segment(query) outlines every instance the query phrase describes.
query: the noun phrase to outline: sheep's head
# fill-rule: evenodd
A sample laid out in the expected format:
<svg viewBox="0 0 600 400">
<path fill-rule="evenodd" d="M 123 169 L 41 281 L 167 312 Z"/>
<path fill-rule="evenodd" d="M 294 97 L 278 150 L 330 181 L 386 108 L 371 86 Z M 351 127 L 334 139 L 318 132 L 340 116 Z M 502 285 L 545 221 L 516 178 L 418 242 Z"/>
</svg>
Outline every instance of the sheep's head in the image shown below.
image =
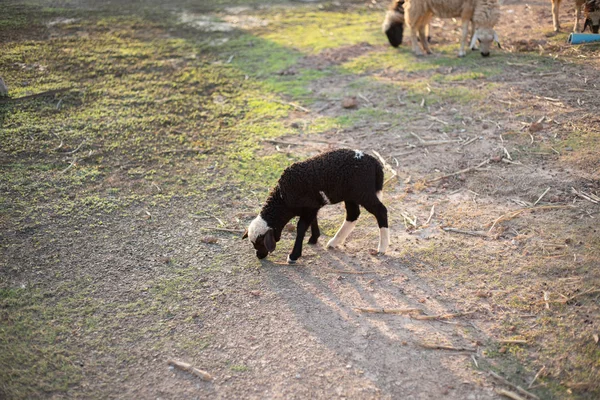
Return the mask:
<svg viewBox="0 0 600 400">
<path fill-rule="evenodd" d="M 477 28 L 474 33 L 470 45 L 472 50 L 479 41 L 480 54 L 484 57 L 489 56 L 491 48 L 494 42 L 498 42 L 498 47 L 501 48 L 498 37 L 497 33 L 493 29 L 489 28 Z"/>
<path fill-rule="evenodd" d="M 585 31 L 586 27 L 589 27 L 590 31 L 595 34 L 599 33 L 600 27 L 600 10 L 598 10 L 589 13 L 585 21 L 583 30 Z"/>
<path fill-rule="evenodd" d="M 267 222 L 259 215 L 251 223 L 249 227 L 243 235 L 242 239 L 249 238 L 255 248 L 257 257 L 261 259 L 265 258 L 269 253 L 274 251 L 276 247 L 276 242 L 274 230 L 268 226 Z"/>
</svg>

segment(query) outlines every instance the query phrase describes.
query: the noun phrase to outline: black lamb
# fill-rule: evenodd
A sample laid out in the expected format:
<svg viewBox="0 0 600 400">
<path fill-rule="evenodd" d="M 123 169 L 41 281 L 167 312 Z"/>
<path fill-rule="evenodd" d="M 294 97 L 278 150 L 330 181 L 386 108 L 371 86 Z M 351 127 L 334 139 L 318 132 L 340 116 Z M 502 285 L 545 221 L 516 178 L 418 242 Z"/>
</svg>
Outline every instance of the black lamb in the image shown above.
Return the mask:
<svg viewBox="0 0 600 400">
<path fill-rule="evenodd" d="M 280 239 L 283 227 L 294 217 L 299 216 L 295 243 L 292 251 L 288 256 L 288 263 L 293 263 L 300 258 L 302 251 L 302 243 L 306 232 L 311 226 L 311 234 L 308 244 L 316 244 L 320 233 L 317 220 L 317 213 L 323 206 L 344 201 L 346 209 L 346 220 L 336 234 L 328 243 L 327 247 L 341 246 L 353 229 L 360 214 L 360 205 L 376 217 L 380 231 L 378 251 L 381 255 L 386 252 L 389 242 L 387 210 L 381 201 L 384 173 L 382 166 L 377 159 L 358 150 L 340 149 L 323 153 L 301 162 L 294 163 L 284 171 L 277 184 L 270 194 L 259 215 L 252 221 L 243 238 L 249 237 L 254 246 L 258 258 L 262 259 L 275 250 L 276 244 Z"/>
<path fill-rule="evenodd" d="M 597 34 L 600 29 L 600 0 L 587 0 L 584 6 L 584 14 L 585 20 L 583 30 L 584 32 L 588 27 L 592 33 Z"/>
</svg>

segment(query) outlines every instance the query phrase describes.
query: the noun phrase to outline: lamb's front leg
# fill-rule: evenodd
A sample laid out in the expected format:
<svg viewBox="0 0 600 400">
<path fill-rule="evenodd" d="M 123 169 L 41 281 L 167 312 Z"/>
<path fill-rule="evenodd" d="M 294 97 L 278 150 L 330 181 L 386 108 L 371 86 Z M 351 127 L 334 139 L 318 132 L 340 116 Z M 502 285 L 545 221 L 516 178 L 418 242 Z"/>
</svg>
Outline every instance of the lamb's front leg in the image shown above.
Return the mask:
<svg viewBox="0 0 600 400">
<path fill-rule="evenodd" d="M 465 20 L 463 19 L 462 23 L 462 27 L 461 40 L 460 47 L 458 55 L 460 57 L 465 57 L 466 55 L 465 47 L 467 42 L 469 24 L 469 20 Z M 475 31 L 474 26 L 473 28 L 473 36 Z"/>
<path fill-rule="evenodd" d="M 300 216 L 297 226 L 295 243 L 292 252 L 288 256 L 287 261 L 290 265 L 294 263 L 301 257 L 303 240 L 308 229 L 311 225 L 312 221 L 315 220 L 318 210 L 309 210 L 304 214 Z"/>
<path fill-rule="evenodd" d="M 424 54 L 419 45 L 419 39 L 418 41 L 417 35 L 416 28 L 411 27 L 411 37 L 412 49 L 416 56 L 423 56 Z"/>
</svg>

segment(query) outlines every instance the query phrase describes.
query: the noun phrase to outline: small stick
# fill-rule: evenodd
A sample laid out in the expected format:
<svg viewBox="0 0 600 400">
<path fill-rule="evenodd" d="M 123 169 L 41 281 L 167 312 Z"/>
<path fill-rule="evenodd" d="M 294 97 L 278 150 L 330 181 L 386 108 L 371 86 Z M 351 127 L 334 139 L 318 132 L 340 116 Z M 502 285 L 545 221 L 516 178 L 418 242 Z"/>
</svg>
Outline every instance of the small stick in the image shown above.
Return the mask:
<svg viewBox="0 0 600 400">
<path fill-rule="evenodd" d="M 466 142 L 462 144 L 461 143 L 461 147 L 464 147 L 470 144 L 478 139 L 478 137 L 476 136 Z"/>
<path fill-rule="evenodd" d="M 230 229 L 226 228 L 210 227 L 203 227 L 199 229 L 208 230 L 213 230 L 226 232 L 235 233 L 244 233 L 244 230 Z"/>
<path fill-rule="evenodd" d="M 70 165 L 66 168 L 60 172 L 60 174 L 64 174 L 65 173 L 71 168 L 74 166 L 77 160 L 75 157 L 74 157 Z"/>
<path fill-rule="evenodd" d="M 526 399 L 513 392 L 505 390 L 506 389 L 498 389 L 500 390 L 496 390 L 496 393 L 502 396 L 504 396 L 510 398 L 514 400 L 524 400 Z"/>
<path fill-rule="evenodd" d="M 200 378 L 205 381 L 210 381 L 214 378 L 207 372 L 194 367 L 189 364 L 171 359 L 168 360 L 168 364 L 183 371 L 188 372 Z"/>
<path fill-rule="evenodd" d="M 429 224 L 430 221 L 434 214 L 435 210 L 435 205 L 432 205 L 432 208 L 431 208 L 429 216 L 426 222 L 425 221 L 425 225 Z"/>
<path fill-rule="evenodd" d="M 420 309 L 416 308 L 394 309 L 375 308 L 371 308 L 355 307 L 354 310 L 359 312 L 370 313 L 394 314 L 408 314 L 416 312 L 422 313 L 423 311 Z"/>
<path fill-rule="evenodd" d="M 45 96 L 52 95 L 71 90 L 70 88 L 64 88 L 62 89 L 58 89 L 50 90 L 43 92 L 17 98 L 4 98 L 0 99 L 0 104 L 14 102 L 18 102 L 32 99 Z"/>
<path fill-rule="evenodd" d="M 528 386 L 528 388 L 529 390 L 540 375 L 545 369 L 547 367 L 543 366 L 534 377 L 533 379 Z"/>
<path fill-rule="evenodd" d="M 60 143 L 56 148 L 52 149 L 52 151 L 56 151 L 62 147 L 63 145 L 63 141 L 61 137 L 57 134 L 54 132 L 52 132 L 53 135 L 57 137 L 60 141 Z"/>
<path fill-rule="evenodd" d="M 521 387 L 514 384 L 509 381 L 501 376 L 492 371 L 488 371 L 489 374 L 500 381 L 504 384 L 516 390 L 520 393 L 524 395 L 532 398 L 536 400 L 539 400 L 539 397 L 527 391 Z"/>
<path fill-rule="evenodd" d="M 464 173 L 466 173 L 481 167 L 484 165 L 488 164 L 491 160 L 487 159 L 476 166 L 467 168 L 459 171 L 429 180 L 427 183 L 432 183 L 450 177 Z"/>
<path fill-rule="evenodd" d="M 568 208 L 574 208 L 570 205 L 557 205 L 555 206 L 549 205 L 547 206 L 528 207 L 507 213 L 501 216 L 494 221 L 491 227 L 488 232 L 491 232 L 497 223 L 503 221 L 511 219 L 526 211 L 531 211 L 551 209 Z"/>
<path fill-rule="evenodd" d="M 446 350 L 459 351 L 476 352 L 477 350 L 478 349 L 471 348 L 457 347 L 442 345 L 423 343 L 419 343 L 420 346 L 425 348 L 428 349 L 435 349 Z"/>
<path fill-rule="evenodd" d="M 406 152 L 394 154 L 391 155 L 391 157 L 399 157 L 412 154 L 417 150 L 415 149 L 411 150 Z"/>
<path fill-rule="evenodd" d="M 438 118 L 434 116 L 428 115 L 427 116 L 428 118 L 435 121 L 439 122 L 445 125 L 449 125 L 449 123 Z"/>
<path fill-rule="evenodd" d="M 446 314 L 436 315 L 420 315 L 412 317 L 413 319 L 422 320 L 451 319 L 457 317 L 473 314 L 473 312 L 467 312 L 465 313 Z"/>
<path fill-rule="evenodd" d="M 487 233 L 483 232 L 475 231 L 467 231 L 449 227 L 445 227 L 441 229 L 445 230 L 444 231 L 457 233 L 481 237 L 489 237 Z"/>
<path fill-rule="evenodd" d="M 310 110 L 306 108 L 291 102 L 286 102 L 278 100 L 271 100 L 273 101 L 280 104 L 287 105 L 291 106 L 297 109 L 306 113 L 309 113 L 310 111 Z"/>
<path fill-rule="evenodd" d="M 525 344 L 529 343 L 525 340 L 517 339 L 502 339 L 497 341 L 500 343 L 507 344 Z"/>
<path fill-rule="evenodd" d="M 343 274 L 354 274 L 358 275 L 369 274 L 377 273 L 377 271 L 360 271 L 342 270 L 332 269 L 326 268 L 321 269 L 327 272 Z"/>
<path fill-rule="evenodd" d="M 86 139 L 84 139 L 76 149 L 71 151 L 66 152 L 62 152 L 59 154 L 73 154 L 77 152 L 82 146 L 86 141 Z"/>
<path fill-rule="evenodd" d="M 190 153 L 199 153 L 199 154 L 204 152 L 204 150 L 200 149 L 189 148 L 187 149 L 177 149 L 165 150 L 158 153 L 156 154 L 159 155 L 171 154 Z"/>
<path fill-rule="evenodd" d="M 357 95 L 368 103 L 371 104 L 373 103 L 366 97 L 360 93 Z"/>
<path fill-rule="evenodd" d="M 546 291 L 543 292 L 543 297 L 546 309 L 550 310 L 549 301 L 549 293 Z"/>
</svg>

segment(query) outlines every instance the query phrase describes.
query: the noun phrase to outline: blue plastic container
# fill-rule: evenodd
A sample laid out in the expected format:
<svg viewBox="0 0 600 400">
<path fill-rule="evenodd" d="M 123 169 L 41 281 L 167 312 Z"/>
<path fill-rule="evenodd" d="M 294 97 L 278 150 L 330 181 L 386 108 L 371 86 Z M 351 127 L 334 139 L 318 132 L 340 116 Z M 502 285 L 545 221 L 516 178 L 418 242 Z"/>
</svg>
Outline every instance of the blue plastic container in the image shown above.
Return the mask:
<svg viewBox="0 0 600 400">
<path fill-rule="evenodd" d="M 568 43 L 573 44 L 580 44 L 585 43 L 600 42 L 600 34 L 575 33 L 571 33 L 568 39 Z"/>
</svg>

